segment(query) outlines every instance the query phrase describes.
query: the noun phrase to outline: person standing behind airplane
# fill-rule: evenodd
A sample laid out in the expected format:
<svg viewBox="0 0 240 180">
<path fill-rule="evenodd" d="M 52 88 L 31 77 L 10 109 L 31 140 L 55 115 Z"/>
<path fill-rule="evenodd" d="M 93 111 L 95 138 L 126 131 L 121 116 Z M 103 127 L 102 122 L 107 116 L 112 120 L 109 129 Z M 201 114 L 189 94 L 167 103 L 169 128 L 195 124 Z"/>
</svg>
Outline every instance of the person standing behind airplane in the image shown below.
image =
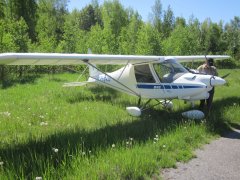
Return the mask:
<svg viewBox="0 0 240 180">
<path fill-rule="evenodd" d="M 207 58 L 204 64 L 203 64 L 196 69 L 200 72 L 199 73 L 210 75 L 217 76 L 218 74 L 216 67 L 214 65 L 214 60 L 211 58 Z M 214 88 L 213 86 L 212 90 L 209 91 L 209 95 L 208 99 L 204 99 L 200 101 L 200 107 L 199 107 L 203 112 L 205 104 L 206 101 L 207 107 L 207 113 L 209 113 L 211 108 L 214 94 Z"/>
</svg>

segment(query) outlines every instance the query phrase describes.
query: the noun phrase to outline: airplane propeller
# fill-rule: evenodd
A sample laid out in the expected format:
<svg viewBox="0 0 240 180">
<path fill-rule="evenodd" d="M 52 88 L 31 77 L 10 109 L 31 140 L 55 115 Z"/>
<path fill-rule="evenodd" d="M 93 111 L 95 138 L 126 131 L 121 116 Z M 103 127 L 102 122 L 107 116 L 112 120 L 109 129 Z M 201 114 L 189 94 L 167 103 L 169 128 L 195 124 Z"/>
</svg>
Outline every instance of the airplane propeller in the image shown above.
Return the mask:
<svg viewBox="0 0 240 180">
<path fill-rule="evenodd" d="M 223 76 L 220 78 L 224 79 L 230 75 L 232 73 L 228 73 Z"/>
</svg>

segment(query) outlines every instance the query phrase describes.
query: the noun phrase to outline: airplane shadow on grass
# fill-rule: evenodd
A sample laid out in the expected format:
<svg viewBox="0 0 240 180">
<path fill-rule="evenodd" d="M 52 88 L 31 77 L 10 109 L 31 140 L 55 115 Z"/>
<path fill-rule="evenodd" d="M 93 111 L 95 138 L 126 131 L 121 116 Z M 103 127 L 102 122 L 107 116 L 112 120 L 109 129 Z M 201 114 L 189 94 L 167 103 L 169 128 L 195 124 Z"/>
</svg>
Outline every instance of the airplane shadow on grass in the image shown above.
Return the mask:
<svg viewBox="0 0 240 180">
<path fill-rule="evenodd" d="M 226 117 L 224 117 L 224 108 L 229 107 L 235 105 L 233 104 L 240 106 L 240 97 L 231 97 L 227 98 L 224 98 L 220 100 L 214 101 L 212 107 L 210 115 L 207 118 L 208 122 L 207 120 L 209 130 L 217 133 L 221 135 L 225 134 L 227 129 L 228 130 L 230 131 L 232 129 L 229 127 L 239 127 L 239 125 L 232 123 L 230 119 L 226 119 Z M 236 118 L 238 118 L 237 116 Z"/>
<path fill-rule="evenodd" d="M 6 89 L 11 87 L 17 84 L 31 84 L 35 83 L 36 79 L 40 78 L 42 76 L 39 74 L 28 74 L 30 75 L 25 75 L 20 78 L 8 79 L 4 80 L 0 83 L 0 87 L 3 89 Z"/>
<path fill-rule="evenodd" d="M 72 158 L 80 152 L 75 149 L 81 149 L 87 153 L 90 149 L 94 155 L 94 150 L 101 149 L 110 149 L 112 144 L 122 143 L 132 137 L 136 142 L 144 143 L 150 138 L 154 138 L 157 133 L 161 132 L 160 136 L 168 132 L 174 131 L 177 126 L 182 123 L 181 112 L 179 111 L 170 113 L 162 110 L 149 109 L 139 119 L 132 121 L 129 115 L 129 122 L 112 125 L 108 125 L 102 128 L 94 130 L 73 129 L 55 133 L 55 134 L 41 140 L 31 140 L 26 144 L 20 144 L 12 145 L 8 147 L 0 149 L 0 160 L 4 162 L 4 170 L 13 169 L 16 176 L 21 175 L 28 179 L 33 179 L 37 176 L 44 174 L 46 165 L 53 167 L 56 171 L 52 171 L 53 180 L 55 178 L 61 179 L 61 172 L 57 171 L 63 162 L 70 165 L 65 167 L 71 167 Z M 219 101 L 215 101 L 213 105 L 214 110 L 207 120 L 209 130 L 216 132 L 222 132 L 223 129 L 227 127 L 225 122 L 229 121 L 220 116 L 223 110 L 226 106 L 231 106 L 233 103 L 240 102 L 240 98 L 233 97 L 231 98 L 226 98 Z M 52 148 L 58 148 L 59 152 L 55 156 Z"/>
<path fill-rule="evenodd" d="M 122 93 L 118 91 L 111 88 L 98 85 L 94 86 L 93 86 L 87 89 L 87 91 L 90 91 L 90 94 L 84 94 L 85 91 L 86 93 L 86 89 L 83 91 L 80 90 L 77 94 L 73 96 L 68 96 L 70 97 L 66 98 L 66 101 L 72 104 L 81 102 L 86 101 L 98 101 L 111 103 L 115 105 L 121 105 L 122 107 L 126 106 L 125 107 L 133 104 L 136 105 L 138 100 L 138 98 L 137 97 L 133 97 L 133 102 L 130 102 L 129 99 L 123 98 L 119 98 Z"/>
<path fill-rule="evenodd" d="M 46 74 L 36 73 L 29 73 L 22 75 L 22 77 L 17 77 L 15 73 L 15 77 L 9 77 L 11 78 L 6 77 L 1 83 L 0 81 L 0 86 L 2 89 L 6 89 L 18 84 L 31 84 L 35 83 L 37 79 L 42 77 L 42 76 Z M 59 78 L 55 77 L 55 74 L 48 74 L 49 81 L 55 81 L 53 82 L 63 83 L 68 81 L 68 80 L 61 78 Z"/>
</svg>

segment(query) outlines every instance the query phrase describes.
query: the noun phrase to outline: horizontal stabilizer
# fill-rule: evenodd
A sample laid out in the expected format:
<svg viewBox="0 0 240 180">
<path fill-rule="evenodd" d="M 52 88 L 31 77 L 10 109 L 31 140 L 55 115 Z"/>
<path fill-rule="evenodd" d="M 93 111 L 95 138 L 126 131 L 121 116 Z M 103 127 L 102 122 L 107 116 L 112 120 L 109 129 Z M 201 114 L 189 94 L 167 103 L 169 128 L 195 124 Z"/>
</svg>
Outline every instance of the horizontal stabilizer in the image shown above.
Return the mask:
<svg viewBox="0 0 240 180">
<path fill-rule="evenodd" d="M 88 83 L 90 82 L 86 81 L 84 82 L 74 82 L 64 83 L 63 87 L 74 87 L 83 86 L 87 84 Z"/>
</svg>

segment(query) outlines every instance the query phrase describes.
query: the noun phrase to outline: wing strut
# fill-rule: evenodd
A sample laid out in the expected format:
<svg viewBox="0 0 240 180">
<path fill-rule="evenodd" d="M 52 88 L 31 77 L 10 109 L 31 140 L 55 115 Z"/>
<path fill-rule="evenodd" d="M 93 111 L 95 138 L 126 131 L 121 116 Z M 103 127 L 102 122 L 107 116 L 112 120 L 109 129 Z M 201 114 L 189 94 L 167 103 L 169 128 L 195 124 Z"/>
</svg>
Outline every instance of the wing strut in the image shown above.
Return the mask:
<svg viewBox="0 0 240 180">
<path fill-rule="evenodd" d="M 121 73 L 118 78 L 118 81 L 120 79 L 124 71 L 129 63 L 129 62 L 128 60 L 127 64 L 126 64 L 121 72 Z"/>
</svg>

